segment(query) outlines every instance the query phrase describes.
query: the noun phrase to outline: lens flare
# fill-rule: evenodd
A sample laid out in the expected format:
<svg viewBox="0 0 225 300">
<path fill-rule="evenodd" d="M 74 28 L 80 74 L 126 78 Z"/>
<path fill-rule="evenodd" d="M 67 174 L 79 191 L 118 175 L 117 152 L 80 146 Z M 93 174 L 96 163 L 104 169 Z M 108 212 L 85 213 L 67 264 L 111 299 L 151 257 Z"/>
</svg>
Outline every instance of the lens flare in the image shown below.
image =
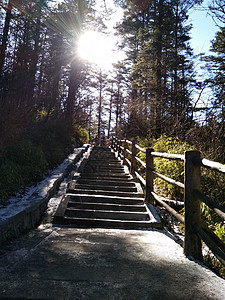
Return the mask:
<svg viewBox="0 0 225 300">
<path fill-rule="evenodd" d="M 94 31 L 87 31 L 80 37 L 78 45 L 78 52 L 81 58 L 82 58 L 90 62 L 90 63 L 94 63 L 103 69 L 110 69 L 113 63 L 117 61 L 118 57 L 115 50 L 116 46 L 115 45 L 115 40 L 113 36 L 111 36 Z"/>
</svg>

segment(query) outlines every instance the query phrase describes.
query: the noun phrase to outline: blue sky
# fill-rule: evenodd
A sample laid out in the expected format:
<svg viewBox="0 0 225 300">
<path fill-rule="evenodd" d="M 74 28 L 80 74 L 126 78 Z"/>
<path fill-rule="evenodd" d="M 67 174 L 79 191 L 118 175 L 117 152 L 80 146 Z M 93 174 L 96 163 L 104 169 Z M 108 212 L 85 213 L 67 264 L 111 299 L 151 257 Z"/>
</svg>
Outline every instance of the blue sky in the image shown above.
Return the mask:
<svg viewBox="0 0 225 300">
<path fill-rule="evenodd" d="M 215 32 L 218 30 L 212 18 L 208 13 L 209 12 L 208 7 L 210 0 L 204 0 L 202 5 L 200 6 L 195 6 L 195 8 L 190 12 L 189 21 L 189 22 L 193 24 L 193 27 L 191 31 L 191 36 L 192 38 L 191 43 L 192 47 L 194 50 L 195 54 L 197 54 L 201 52 L 205 52 L 206 54 L 208 52 L 211 45 L 211 41 L 215 36 Z M 122 9 L 117 9 L 117 11 L 114 15 L 111 22 L 110 21 L 108 25 L 111 23 L 111 30 L 116 21 L 117 21 L 121 20 L 123 13 Z M 107 0 L 107 3 L 112 6 L 113 6 L 113 0 Z"/>
<path fill-rule="evenodd" d="M 193 24 L 193 27 L 191 31 L 192 40 L 191 41 L 192 48 L 194 49 L 195 54 L 197 54 L 201 52 L 205 52 L 206 54 L 208 52 L 211 45 L 211 40 L 213 40 L 215 36 L 216 31 L 218 31 L 218 29 L 215 24 L 211 16 L 209 15 L 207 10 L 204 10 L 199 8 L 194 10 L 190 13 L 189 21 Z M 203 7 L 207 8 L 209 2 L 210 1 L 206 0 L 203 3 Z"/>
</svg>

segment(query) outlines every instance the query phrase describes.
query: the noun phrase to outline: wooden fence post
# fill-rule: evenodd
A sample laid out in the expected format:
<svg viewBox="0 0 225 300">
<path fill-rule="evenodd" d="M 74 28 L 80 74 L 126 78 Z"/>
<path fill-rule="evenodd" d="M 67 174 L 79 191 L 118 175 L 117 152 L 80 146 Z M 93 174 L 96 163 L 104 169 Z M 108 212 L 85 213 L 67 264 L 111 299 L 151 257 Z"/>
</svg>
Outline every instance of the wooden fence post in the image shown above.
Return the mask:
<svg viewBox="0 0 225 300">
<path fill-rule="evenodd" d="M 114 151 L 115 149 L 115 142 L 114 144 L 115 139 L 113 135 L 111 141 L 111 147 Z"/>
<path fill-rule="evenodd" d="M 115 141 L 115 147 L 117 153 L 118 151 L 118 138 L 116 136 Z"/>
<path fill-rule="evenodd" d="M 124 166 L 126 164 L 127 150 L 126 152 L 127 148 L 127 143 L 125 138 L 124 145 L 123 158 L 123 162 Z"/>
<path fill-rule="evenodd" d="M 154 205 L 154 199 L 151 193 L 153 190 L 153 175 L 152 171 L 154 168 L 154 164 L 153 157 L 150 153 L 154 151 L 154 149 L 148 149 L 150 148 L 146 149 L 146 192 L 145 199 L 146 203 L 149 203 Z"/>
<path fill-rule="evenodd" d="M 136 141 L 134 141 L 136 140 L 132 141 L 132 150 L 131 159 L 131 163 L 130 172 L 132 175 L 135 174 L 136 166 L 136 158 L 135 160 L 137 150 L 136 149 Z"/>
<path fill-rule="evenodd" d="M 118 146 L 118 153 L 120 158 L 120 154 L 122 154 L 122 149 L 121 148 L 122 144 L 122 140 L 120 138 Z"/>
<path fill-rule="evenodd" d="M 184 198 L 185 206 L 185 228 L 184 251 L 185 256 L 191 256 L 196 259 L 202 260 L 202 247 L 201 240 L 194 229 L 194 225 L 200 225 L 201 221 L 200 202 L 198 198 L 193 193 L 194 189 L 200 189 L 200 179 L 201 175 L 200 166 L 194 164 L 193 159 L 195 157 L 200 157 L 200 151 L 185 151 L 185 176 L 184 180 L 185 184 Z"/>
</svg>

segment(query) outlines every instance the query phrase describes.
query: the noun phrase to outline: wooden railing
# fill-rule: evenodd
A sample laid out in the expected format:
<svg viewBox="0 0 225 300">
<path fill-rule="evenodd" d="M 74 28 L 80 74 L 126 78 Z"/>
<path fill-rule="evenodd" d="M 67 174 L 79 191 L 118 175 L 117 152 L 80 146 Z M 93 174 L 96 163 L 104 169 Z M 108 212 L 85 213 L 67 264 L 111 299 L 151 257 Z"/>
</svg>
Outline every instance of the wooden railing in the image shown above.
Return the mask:
<svg viewBox="0 0 225 300">
<path fill-rule="evenodd" d="M 225 265 L 225 245 L 221 239 L 203 222 L 201 217 L 200 202 L 203 202 L 212 209 L 225 221 L 225 209 L 203 193 L 200 190 L 201 167 L 208 168 L 219 172 L 225 174 L 225 165 L 204 159 L 201 158 L 199 151 L 186 151 L 184 155 L 176 154 L 154 152 L 154 149 L 143 149 L 134 142 L 127 140 L 121 140 L 114 137 L 112 140 L 112 147 L 118 154 L 118 155 L 129 168 L 132 175 L 133 175 L 140 181 L 144 188 L 145 192 L 145 201 L 154 205 L 158 203 L 168 211 L 179 221 L 184 224 L 185 231 L 184 242 L 184 254 L 189 257 L 192 257 L 199 260 L 202 260 L 202 240 L 206 244 L 218 259 Z M 184 204 L 185 216 L 182 215 L 165 202 L 165 198 L 158 195 L 154 189 L 154 177 L 159 177 L 168 183 L 178 187 L 184 190 Z M 159 158 L 180 161 L 184 163 L 184 183 L 177 181 L 157 172 L 154 168 L 154 158 Z M 143 177 L 137 169 L 137 164 L 145 169 L 145 176 Z M 138 157 L 137 154 L 140 150 L 145 156 L 145 162 Z"/>
</svg>

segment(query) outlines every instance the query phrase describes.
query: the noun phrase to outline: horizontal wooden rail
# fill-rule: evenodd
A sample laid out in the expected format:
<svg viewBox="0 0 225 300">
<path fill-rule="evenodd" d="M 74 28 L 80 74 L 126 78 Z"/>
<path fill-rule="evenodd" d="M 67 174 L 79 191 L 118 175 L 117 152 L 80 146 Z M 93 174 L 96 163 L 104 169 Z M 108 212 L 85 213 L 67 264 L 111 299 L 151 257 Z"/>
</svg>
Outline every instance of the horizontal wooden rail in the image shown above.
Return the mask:
<svg viewBox="0 0 225 300">
<path fill-rule="evenodd" d="M 140 181 L 144 186 L 146 186 L 146 182 L 144 178 L 136 171 L 135 170 L 135 175 Z"/>
<path fill-rule="evenodd" d="M 157 157 L 173 160 L 184 161 L 185 156 L 184 155 L 176 154 L 164 153 L 156 152 L 152 152 L 151 155 L 155 157 Z"/>
<path fill-rule="evenodd" d="M 135 159 L 145 168 L 146 168 L 146 164 L 139 158 L 136 156 Z"/>
<path fill-rule="evenodd" d="M 214 233 L 212 229 L 208 228 L 208 225 L 204 222 L 202 222 L 201 227 L 209 236 L 217 245 L 225 254 L 225 245 L 223 241 Z"/>
<path fill-rule="evenodd" d="M 163 199 L 154 192 L 151 192 L 151 193 L 156 200 L 158 202 L 172 214 L 176 219 L 182 223 L 184 223 L 184 217 L 175 210 L 172 208 L 162 200 Z"/>
<path fill-rule="evenodd" d="M 213 240 L 209 238 L 209 237 L 202 228 L 196 225 L 194 226 L 196 231 L 199 236 L 205 243 L 218 259 L 219 260 L 225 265 L 225 254 L 217 245 Z"/>
<path fill-rule="evenodd" d="M 131 155 L 133 153 L 128 149 L 126 149 L 126 152 Z"/>
<path fill-rule="evenodd" d="M 126 158 L 125 161 L 129 164 L 127 165 L 131 166 L 131 164 L 130 160 Z"/>
<path fill-rule="evenodd" d="M 224 208 L 217 203 L 212 199 L 200 191 L 196 189 L 193 191 L 196 196 L 203 202 L 212 209 L 224 220 L 225 220 L 225 208 Z"/>
<path fill-rule="evenodd" d="M 157 172 L 156 171 L 151 169 L 152 173 L 158 177 L 169 183 L 173 185 L 175 185 L 183 189 L 184 189 L 184 184 L 180 182 L 170 178 Z"/>
<path fill-rule="evenodd" d="M 200 191 L 200 187 L 201 167 L 203 167 L 218 171 L 221 173 L 225 174 L 225 165 L 205 159 L 200 157 L 200 152 L 196 151 L 186 151 L 184 155 L 178 154 L 156 152 L 152 149 L 145 149 L 136 144 L 135 141 L 121 140 L 113 138 L 112 147 L 130 168 L 130 172 L 141 182 L 145 190 L 146 202 L 153 204 L 156 202 L 162 206 L 176 218 L 179 222 L 184 223 L 185 229 L 184 252 L 186 256 L 191 256 L 202 261 L 202 239 L 215 255 L 221 262 L 225 263 L 224 251 L 225 245 L 222 240 L 202 222 L 201 218 L 200 201 L 204 202 L 209 207 L 215 211 L 222 220 L 225 220 L 225 208 L 220 205 Z M 170 200 L 156 194 L 154 190 L 154 183 L 153 178 L 156 176 L 160 178 L 168 183 L 178 187 L 184 189 L 184 202 L 179 203 L 184 203 L 185 211 L 185 216 L 183 216 L 165 202 L 172 203 Z M 184 183 L 178 181 L 168 177 L 158 172 L 154 168 L 154 158 L 159 158 L 180 161 L 184 162 Z M 145 154 L 146 163 L 136 155 L 138 150 Z M 145 178 L 136 170 L 141 168 L 145 170 Z M 130 160 L 126 157 L 129 156 Z"/>
<path fill-rule="evenodd" d="M 144 153 L 146 153 L 146 149 L 139 147 L 141 146 L 136 145 L 136 148 L 140 151 Z"/>
<path fill-rule="evenodd" d="M 225 165 L 221 164 L 217 162 L 211 161 L 206 159 L 200 158 L 194 158 L 194 162 L 199 165 L 203 167 L 205 167 L 209 169 L 219 171 L 221 173 L 225 174 Z"/>
</svg>

